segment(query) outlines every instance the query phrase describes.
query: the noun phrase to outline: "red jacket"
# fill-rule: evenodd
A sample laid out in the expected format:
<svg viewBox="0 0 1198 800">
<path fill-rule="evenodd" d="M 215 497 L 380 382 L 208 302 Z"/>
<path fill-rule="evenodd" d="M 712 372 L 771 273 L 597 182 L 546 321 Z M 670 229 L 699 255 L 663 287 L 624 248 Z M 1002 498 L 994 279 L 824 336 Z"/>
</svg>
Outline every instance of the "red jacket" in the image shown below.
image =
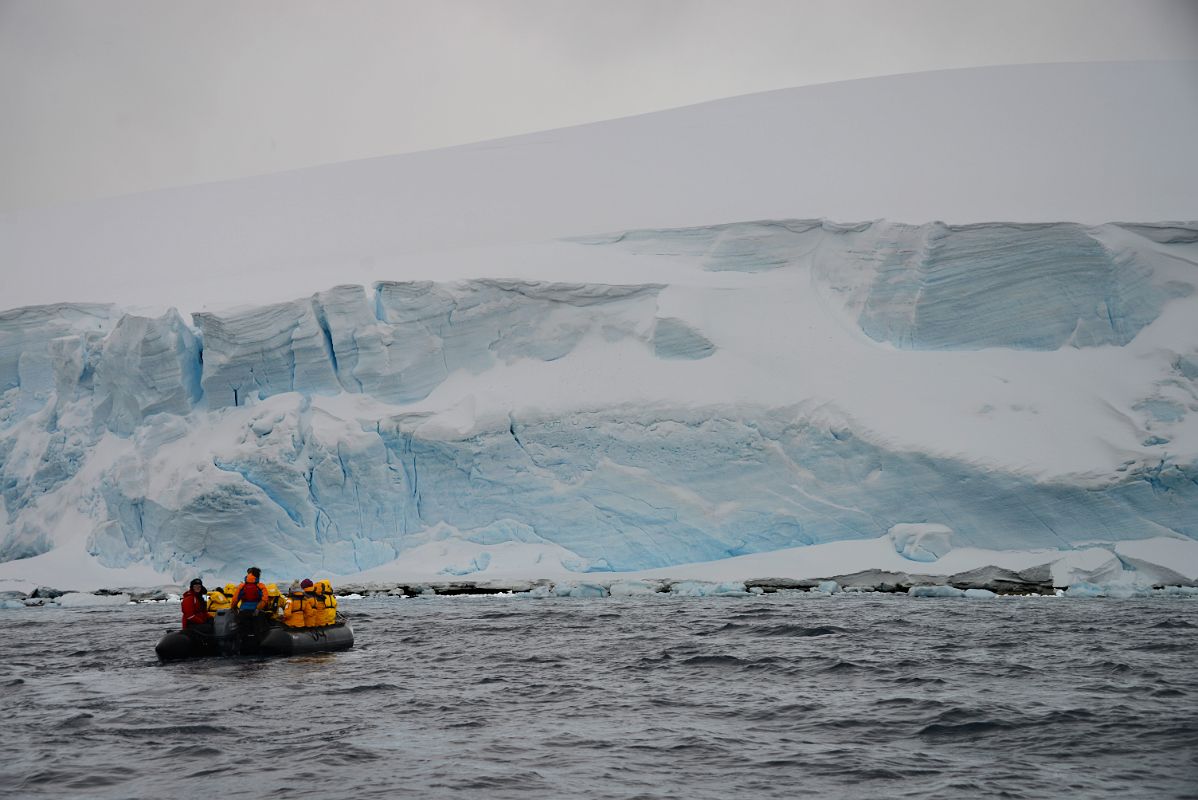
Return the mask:
<svg viewBox="0 0 1198 800">
<path fill-rule="evenodd" d="M 183 628 L 185 629 L 190 625 L 198 625 L 210 620 L 211 616 L 207 611 L 203 595 L 198 595 L 188 589 L 182 600 Z"/>
<path fill-rule="evenodd" d="M 232 598 L 232 607 L 235 611 L 239 610 L 242 603 L 254 603 L 256 608 L 260 609 L 266 607 L 267 594 L 261 583 L 256 580 L 250 581 L 247 574 L 247 581 L 239 584 Z"/>
</svg>

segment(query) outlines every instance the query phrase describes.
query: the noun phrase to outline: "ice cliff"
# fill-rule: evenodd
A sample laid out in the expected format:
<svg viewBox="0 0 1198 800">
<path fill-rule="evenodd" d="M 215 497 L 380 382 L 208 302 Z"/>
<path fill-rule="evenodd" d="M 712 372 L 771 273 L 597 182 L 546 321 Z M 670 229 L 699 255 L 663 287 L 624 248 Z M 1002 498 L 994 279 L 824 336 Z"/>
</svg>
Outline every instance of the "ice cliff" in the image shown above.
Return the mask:
<svg viewBox="0 0 1198 800">
<path fill-rule="evenodd" d="M 449 575 L 486 570 L 492 546 L 517 543 L 570 571 L 636 570 L 914 530 L 937 533 L 926 542 L 895 539 L 896 552 L 914 562 L 933 560 L 954 547 L 1053 548 L 1163 536 L 1198 539 L 1198 228 L 1185 225 L 968 225 L 779 221 L 619 233 L 571 240 L 549 255 L 577 263 L 575 282 L 487 278 L 339 286 L 293 301 L 237 310 L 141 316 L 110 305 L 43 305 L 0 312 L 0 560 L 28 559 L 75 543 L 108 567 L 144 564 L 175 575 L 234 571 L 253 561 L 276 574 L 361 572 L 449 538 L 481 546 L 476 557 L 445 566 Z M 603 281 L 616 264 L 636 267 L 641 283 Z"/>
</svg>

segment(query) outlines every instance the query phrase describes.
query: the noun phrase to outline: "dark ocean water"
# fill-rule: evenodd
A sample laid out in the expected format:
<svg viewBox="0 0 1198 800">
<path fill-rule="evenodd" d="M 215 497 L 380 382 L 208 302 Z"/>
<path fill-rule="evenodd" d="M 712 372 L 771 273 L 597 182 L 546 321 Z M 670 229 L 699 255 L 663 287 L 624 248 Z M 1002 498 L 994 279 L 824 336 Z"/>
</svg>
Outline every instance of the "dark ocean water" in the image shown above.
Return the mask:
<svg viewBox="0 0 1198 800">
<path fill-rule="evenodd" d="M 723 797 L 1198 797 L 1198 601 L 1172 598 L 1115 601 L 1033 598 L 975 601 L 782 593 L 753 598 L 517 599 L 503 597 L 344 600 L 359 642 L 350 652 L 284 659 L 210 660 L 159 666 L 152 646 L 178 615 L 174 605 L 0 612 L 0 703 L 6 734 L 0 757 L 0 797 L 235 797 L 313 792 L 312 797 L 630 798 Z"/>
</svg>

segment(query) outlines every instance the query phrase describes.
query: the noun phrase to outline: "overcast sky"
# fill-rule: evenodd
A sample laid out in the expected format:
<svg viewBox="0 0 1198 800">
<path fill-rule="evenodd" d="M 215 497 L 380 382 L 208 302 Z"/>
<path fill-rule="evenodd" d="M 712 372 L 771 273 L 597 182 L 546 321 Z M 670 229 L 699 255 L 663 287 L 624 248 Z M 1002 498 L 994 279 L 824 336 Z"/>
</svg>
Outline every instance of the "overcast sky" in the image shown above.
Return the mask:
<svg viewBox="0 0 1198 800">
<path fill-rule="evenodd" d="M 0 0 L 0 210 L 36 206 L 457 144 L 640 113 L 755 91 L 904 72 L 1006 63 L 1198 58 L 1198 3 L 1193 0 L 1008 0 L 999 3 L 968 0 L 791 0 L 505 0 L 177 2 L 150 0 Z"/>
</svg>

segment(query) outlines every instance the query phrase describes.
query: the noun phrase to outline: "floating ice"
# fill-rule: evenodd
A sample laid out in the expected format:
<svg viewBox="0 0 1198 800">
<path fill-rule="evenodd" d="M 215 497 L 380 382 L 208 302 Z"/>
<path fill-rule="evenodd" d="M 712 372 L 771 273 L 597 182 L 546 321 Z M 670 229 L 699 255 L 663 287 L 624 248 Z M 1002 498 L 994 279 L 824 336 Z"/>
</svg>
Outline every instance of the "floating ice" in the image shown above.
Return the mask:
<svg viewBox="0 0 1198 800">
<path fill-rule="evenodd" d="M 620 597 L 655 594 L 658 591 L 656 586 L 645 581 L 633 580 L 622 580 L 613 582 L 607 589 L 612 597 Z"/>
<path fill-rule="evenodd" d="M 680 581 L 670 586 L 670 593 L 674 595 L 696 597 L 732 596 L 750 596 L 743 582 L 715 582 L 693 581 Z"/>
<path fill-rule="evenodd" d="M 574 583 L 563 583 L 555 584 L 552 589 L 552 595 L 558 597 L 589 598 L 604 597 L 608 595 L 608 590 L 602 584 L 585 582 L 578 582 Z"/>
<path fill-rule="evenodd" d="M 1188 586 L 1166 586 L 1161 589 L 1160 593 L 1166 596 L 1189 597 L 1198 596 L 1198 587 Z"/>
</svg>

